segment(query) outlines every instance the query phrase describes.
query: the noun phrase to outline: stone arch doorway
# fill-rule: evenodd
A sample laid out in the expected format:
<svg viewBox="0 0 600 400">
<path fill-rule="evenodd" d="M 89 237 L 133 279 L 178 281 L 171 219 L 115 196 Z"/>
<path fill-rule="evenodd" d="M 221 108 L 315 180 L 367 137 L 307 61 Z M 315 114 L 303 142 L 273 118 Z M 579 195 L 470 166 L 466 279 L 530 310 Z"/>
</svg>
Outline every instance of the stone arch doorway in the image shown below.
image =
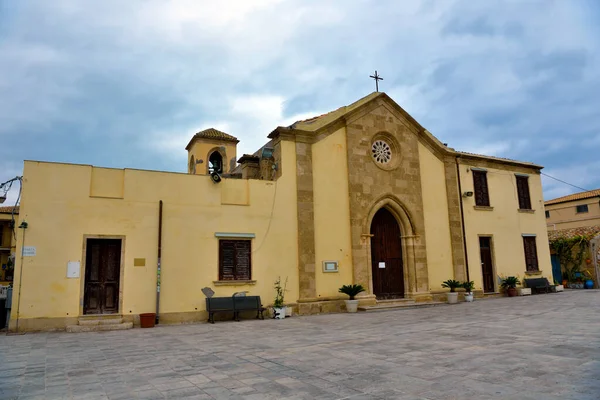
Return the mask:
<svg viewBox="0 0 600 400">
<path fill-rule="evenodd" d="M 403 298 L 405 294 L 403 253 L 402 248 L 401 230 L 398 222 L 394 215 L 386 208 L 382 207 L 375 214 L 372 219 L 370 230 L 371 240 L 371 258 L 373 294 L 379 299 Z"/>
</svg>

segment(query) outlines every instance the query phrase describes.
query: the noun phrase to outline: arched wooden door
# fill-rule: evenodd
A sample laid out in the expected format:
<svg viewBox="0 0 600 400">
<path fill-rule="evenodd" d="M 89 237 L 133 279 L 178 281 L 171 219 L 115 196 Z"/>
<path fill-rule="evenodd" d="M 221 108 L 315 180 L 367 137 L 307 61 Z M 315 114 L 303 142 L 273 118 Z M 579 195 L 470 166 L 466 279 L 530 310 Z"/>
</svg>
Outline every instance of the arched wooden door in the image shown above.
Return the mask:
<svg viewBox="0 0 600 400">
<path fill-rule="evenodd" d="M 392 298 L 400 298 L 404 297 L 404 279 L 402 255 L 401 236 L 400 228 L 396 219 L 387 209 L 382 208 L 375 215 L 371 224 L 371 248 L 372 270 L 373 290 L 376 297 L 381 299 Z"/>
</svg>

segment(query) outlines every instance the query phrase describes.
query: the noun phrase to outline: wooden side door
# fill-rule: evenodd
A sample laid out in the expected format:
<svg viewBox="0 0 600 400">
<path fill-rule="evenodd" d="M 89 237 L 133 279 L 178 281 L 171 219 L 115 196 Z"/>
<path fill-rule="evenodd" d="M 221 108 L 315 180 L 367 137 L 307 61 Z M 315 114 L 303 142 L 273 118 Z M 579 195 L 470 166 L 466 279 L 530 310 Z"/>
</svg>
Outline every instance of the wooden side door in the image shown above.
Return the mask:
<svg viewBox="0 0 600 400">
<path fill-rule="evenodd" d="M 87 242 L 84 299 L 84 314 L 103 314 L 118 313 L 121 254 L 121 239 L 88 239 Z"/>
<path fill-rule="evenodd" d="M 480 249 L 480 256 L 482 269 L 484 292 L 487 293 L 492 293 L 495 291 L 494 282 L 494 276 L 492 260 L 491 237 L 479 237 Z"/>
<path fill-rule="evenodd" d="M 371 226 L 371 247 L 373 290 L 376 297 L 381 299 L 390 298 L 400 298 L 404 297 L 404 278 L 401 239 L 401 234 L 399 226 L 394 216 L 387 209 L 382 208 L 374 216 Z"/>
</svg>

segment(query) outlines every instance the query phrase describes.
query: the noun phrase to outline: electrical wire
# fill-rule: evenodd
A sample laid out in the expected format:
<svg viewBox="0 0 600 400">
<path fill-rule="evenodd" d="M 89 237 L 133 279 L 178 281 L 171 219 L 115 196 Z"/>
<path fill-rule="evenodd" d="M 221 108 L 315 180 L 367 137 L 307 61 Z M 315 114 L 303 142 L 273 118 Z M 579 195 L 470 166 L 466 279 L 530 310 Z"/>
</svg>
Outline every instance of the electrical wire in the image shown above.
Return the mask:
<svg viewBox="0 0 600 400">
<path fill-rule="evenodd" d="M 590 192 L 594 190 L 592 190 L 586 189 L 570 183 L 560 179 L 554 177 L 549 175 L 542 172 L 539 173 L 542 173 L 540 174 L 549 178 L 573 187 L 584 191 L 585 192 Z"/>
<path fill-rule="evenodd" d="M 274 191 L 272 205 L 270 213 L 269 221 L 267 227 L 267 228 L 263 236 L 263 239 L 259 246 L 258 246 L 252 250 L 252 253 L 256 253 L 262 246 L 265 242 L 270 229 L 273 218 L 274 211 L 276 200 L 277 190 L 278 184 L 278 180 L 275 180 L 274 183 L 275 186 Z"/>
</svg>

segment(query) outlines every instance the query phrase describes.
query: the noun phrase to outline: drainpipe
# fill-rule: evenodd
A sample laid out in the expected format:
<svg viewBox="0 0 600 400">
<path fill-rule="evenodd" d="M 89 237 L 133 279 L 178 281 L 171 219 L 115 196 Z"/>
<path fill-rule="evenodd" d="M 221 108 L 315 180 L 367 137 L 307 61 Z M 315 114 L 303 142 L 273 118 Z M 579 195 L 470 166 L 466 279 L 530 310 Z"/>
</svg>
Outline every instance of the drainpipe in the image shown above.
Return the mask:
<svg viewBox="0 0 600 400">
<path fill-rule="evenodd" d="M 470 282 L 469 268 L 468 259 L 466 238 L 466 234 L 464 217 L 463 206 L 463 201 L 461 183 L 459 163 L 458 161 L 459 157 L 458 155 L 455 159 L 456 163 L 457 177 L 458 181 L 459 197 L 460 205 L 461 223 L 463 239 L 464 252 L 466 273 L 467 282 Z"/>
<path fill-rule="evenodd" d="M 159 311 L 160 297 L 161 275 L 161 266 L 162 244 L 162 218 L 163 202 L 161 199 L 159 202 L 159 215 L 158 238 L 158 247 L 157 270 L 156 297 L 156 309 L 155 324 L 159 324 Z"/>
<path fill-rule="evenodd" d="M 24 221 L 17 227 L 23 229 L 23 235 L 21 251 L 21 259 L 20 274 L 19 281 L 18 296 L 17 309 L 16 316 L 17 314 L 15 333 L 18 334 L 20 314 L 21 289 L 22 285 L 22 280 L 24 264 L 24 259 L 23 255 L 25 240 L 25 233 L 28 226 L 27 222 Z M 16 256 L 15 259 L 16 261 Z"/>
</svg>

